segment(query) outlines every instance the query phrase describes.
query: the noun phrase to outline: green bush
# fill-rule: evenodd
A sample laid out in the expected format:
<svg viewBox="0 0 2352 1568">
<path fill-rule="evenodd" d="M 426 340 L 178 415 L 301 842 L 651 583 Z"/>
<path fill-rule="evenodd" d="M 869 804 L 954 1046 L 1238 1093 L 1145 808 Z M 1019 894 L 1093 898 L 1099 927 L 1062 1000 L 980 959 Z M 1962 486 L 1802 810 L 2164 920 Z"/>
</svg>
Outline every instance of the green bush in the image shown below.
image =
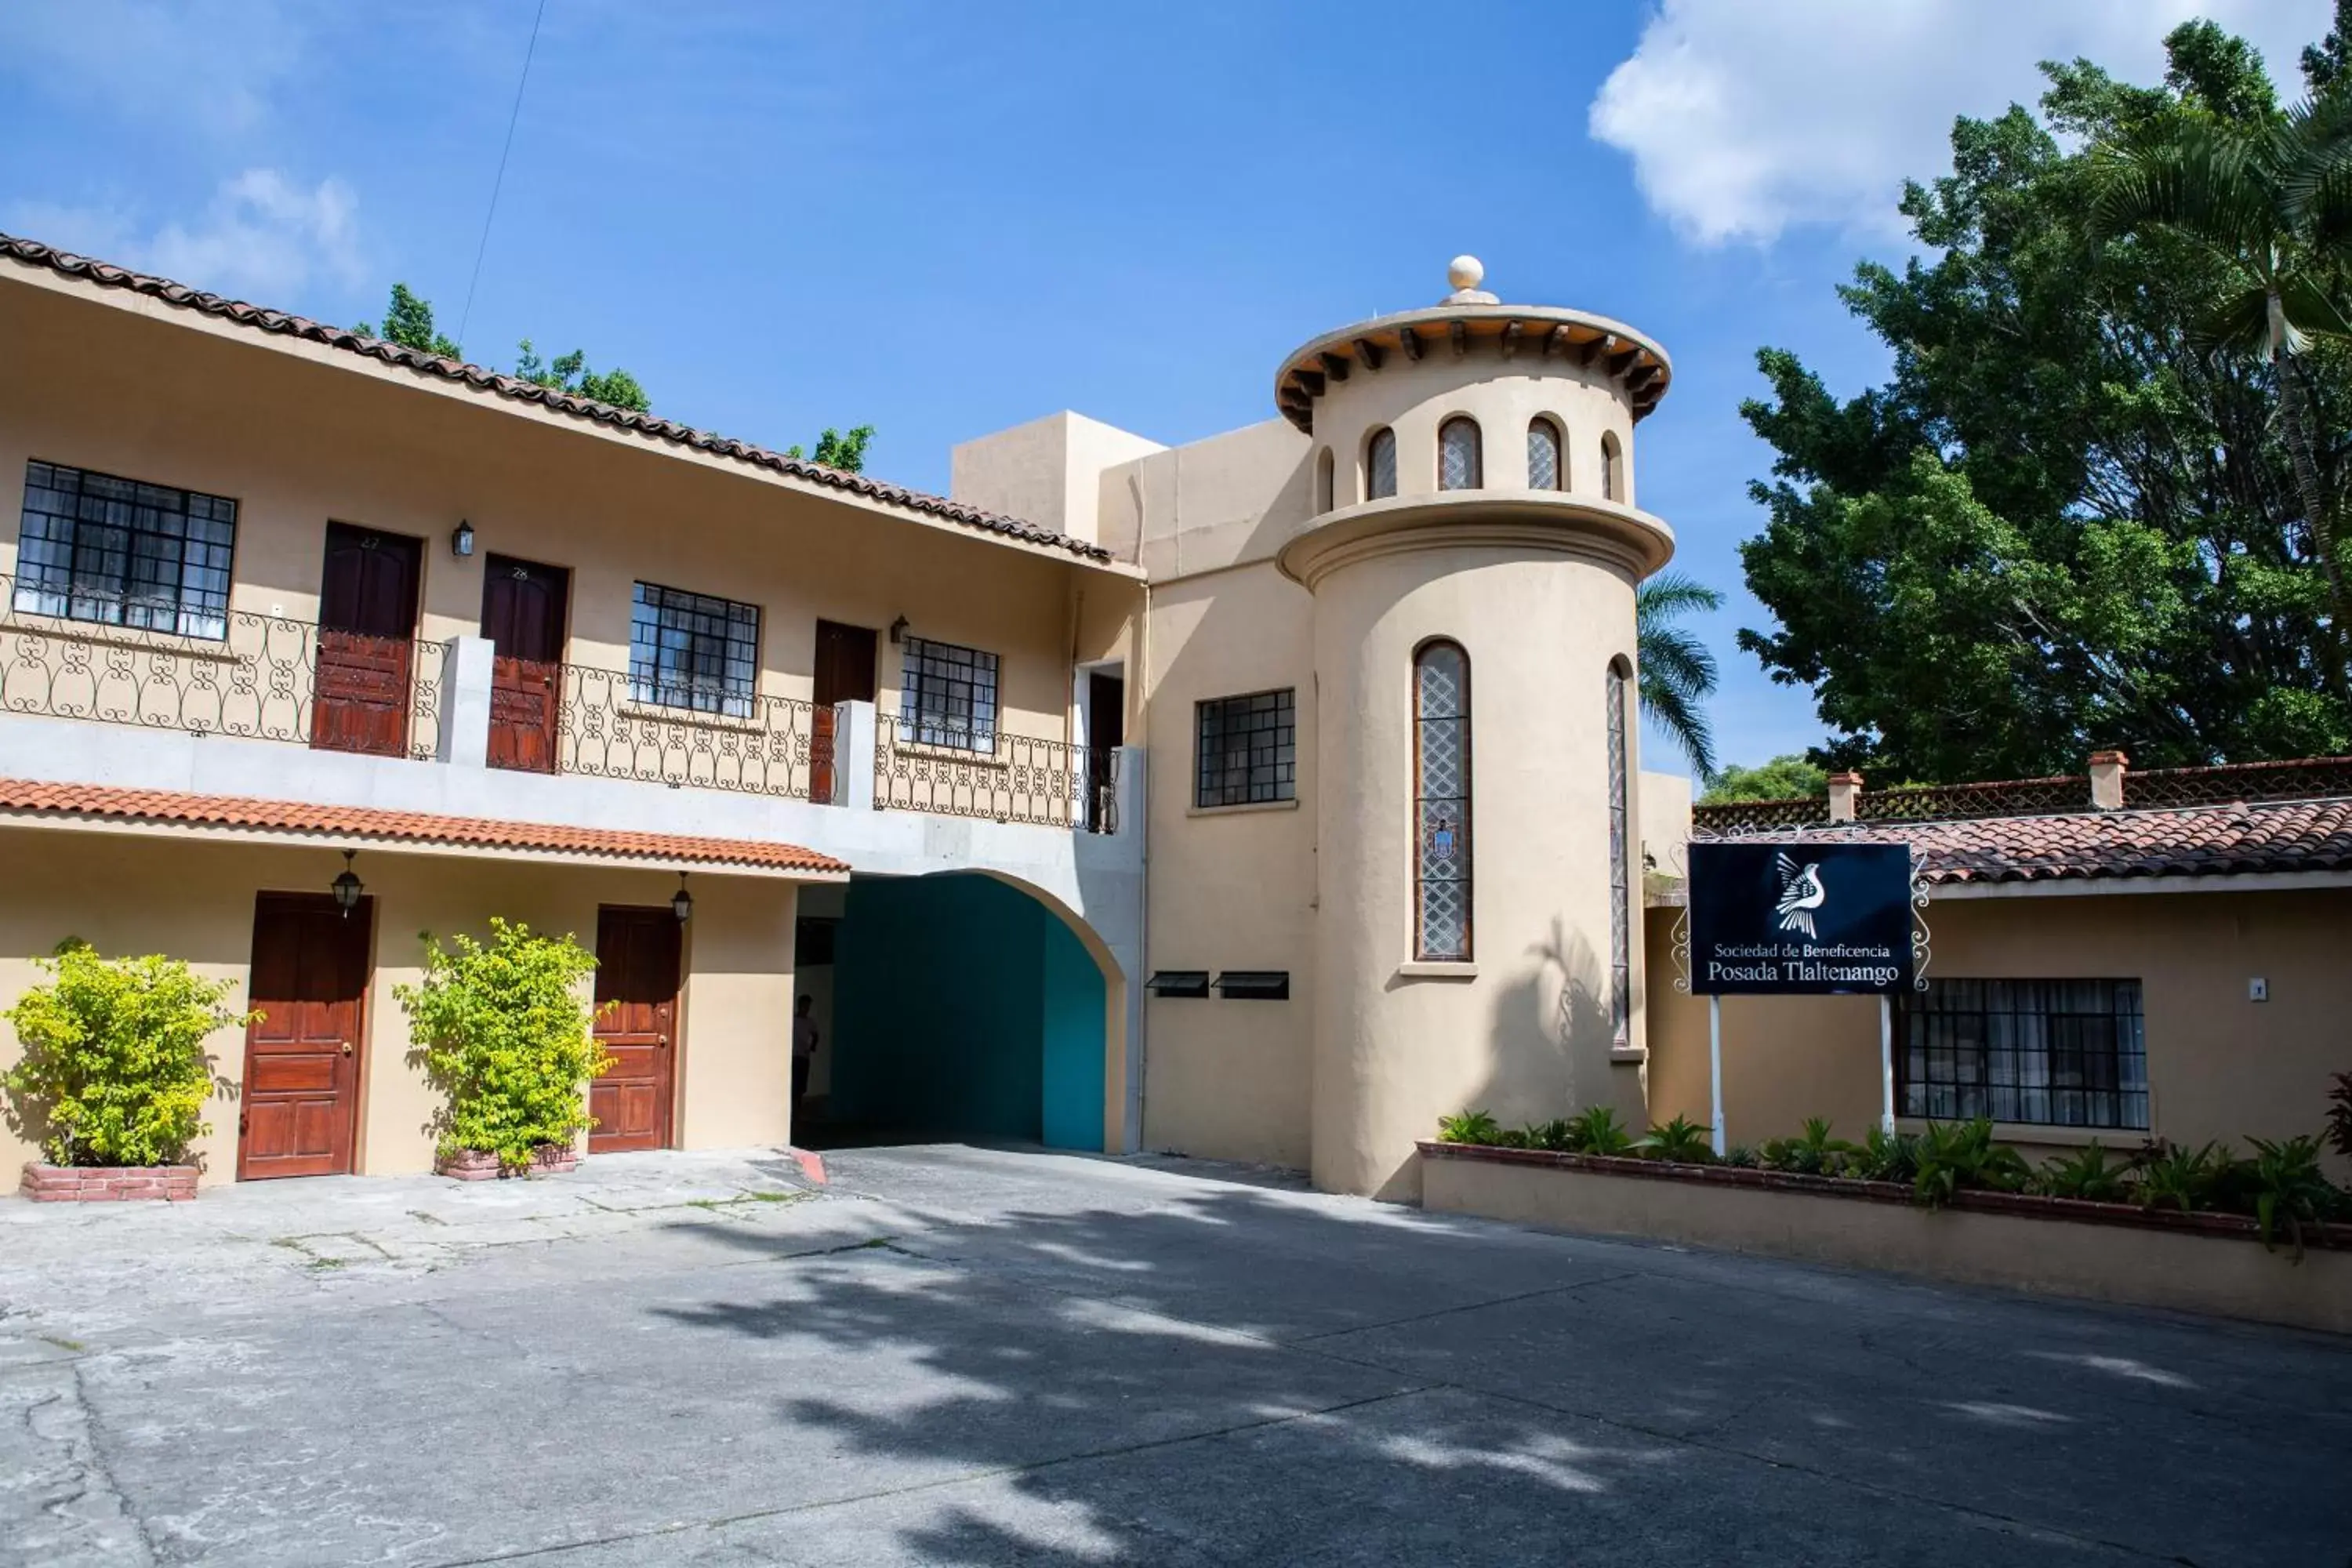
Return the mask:
<svg viewBox="0 0 2352 1568">
<path fill-rule="evenodd" d="M 217 1030 L 247 1025 L 257 1015 L 234 1013 L 223 1005 L 234 984 L 198 978 L 184 962 L 156 955 L 107 960 L 79 939 L 68 939 L 37 966 L 55 979 L 30 989 L 5 1014 L 25 1048 L 20 1062 L 5 1075 L 12 1125 L 37 1139 L 50 1163 L 64 1166 L 139 1166 L 183 1163 L 190 1143 L 211 1130 L 200 1116 L 205 1101 L 224 1085 L 205 1046 Z"/>
<path fill-rule="evenodd" d="M 1862 1180 L 1910 1184 L 1916 1181 L 1918 1167 L 1917 1141 L 1909 1134 L 1890 1133 L 1883 1127 L 1873 1127 L 1863 1143 L 1843 1156 L 1840 1173 Z"/>
<path fill-rule="evenodd" d="M 2095 1139 L 2073 1155 L 2049 1158 L 2032 1178 L 2027 1189 L 2039 1194 L 2093 1202 L 2121 1203 L 2130 1196 L 2131 1163 L 2110 1165 L 2107 1150 Z"/>
<path fill-rule="evenodd" d="M 1566 1119 L 1553 1119 L 1543 1122 L 1530 1124 L 1525 1131 L 1528 1146 L 1551 1152 L 1567 1152 L 1572 1148 L 1572 1123 Z"/>
<path fill-rule="evenodd" d="M 2284 1225 L 2291 1239 L 2294 1257 L 2300 1262 L 2303 1251 L 2302 1226 L 2329 1217 L 2338 1205 L 2339 1194 L 2322 1172 L 2319 1162 L 2320 1146 L 2317 1137 L 2303 1135 L 2280 1142 L 2250 1137 L 2256 1158 L 2244 1163 L 2260 1235 L 2266 1250 L 2272 1247 L 2275 1229 Z"/>
<path fill-rule="evenodd" d="M 1570 1120 L 1570 1145 L 1574 1152 L 1604 1156 L 1621 1156 L 1629 1152 L 1633 1145 L 1631 1134 L 1619 1120 L 1613 1107 L 1595 1106 Z"/>
<path fill-rule="evenodd" d="M 1768 1140 L 1761 1151 L 1761 1163 L 1768 1169 L 1810 1174 L 1837 1174 L 1844 1157 L 1855 1152 L 1856 1145 L 1832 1136 L 1832 1124 L 1826 1118 L 1808 1118 L 1801 1138 Z"/>
<path fill-rule="evenodd" d="M 1496 1143 L 1502 1132 L 1501 1124 L 1489 1113 L 1483 1110 L 1465 1110 L 1453 1115 L 1440 1116 L 1438 1140 L 1443 1142 L 1492 1146 Z"/>
<path fill-rule="evenodd" d="M 2159 1142 L 2149 1144 L 2137 1158 L 2140 1177 L 2136 1193 L 2140 1203 L 2152 1209 L 2169 1206 L 2185 1213 L 2216 1206 L 2231 1174 L 2232 1161 L 2221 1145 L 2211 1142 L 2194 1151 Z"/>
<path fill-rule="evenodd" d="M 1727 1148 L 1722 1163 L 1736 1168 L 1757 1168 L 1759 1162 L 1755 1150 L 1746 1145 L 1732 1145 Z"/>
<path fill-rule="evenodd" d="M 1670 1122 L 1653 1126 L 1645 1136 L 1633 1145 L 1633 1152 L 1656 1161 L 1686 1163 L 1713 1163 L 1712 1128 L 1693 1122 L 1678 1113 Z"/>
<path fill-rule="evenodd" d="M 1970 1188 L 2014 1192 L 2022 1189 L 2032 1173 L 2023 1158 L 2012 1148 L 1994 1142 L 1990 1119 L 1979 1117 L 1967 1121 L 1928 1124 L 1916 1143 L 1917 1171 L 1913 1184 L 1917 1202 L 1930 1208 L 1946 1206 L 1958 1191 Z"/>
<path fill-rule="evenodd" d="M 610 1059 L 591 1033 L 592 1015 L 580 997 L 582 984 L 596 966 L 594 958 L 572 939 L 533 936 L 527 926 L 493 918 L 488 945 L 460 933 L 446 951 L 426 932 L 425 971 L 421 984 L 396 986 L 394 993 L 410 1017 L 413 1060 L 447 1098 L 434 1125 L 444 1159 L 469 1150 L 492 1153 L 509 1169 L 522 1168 L 541 1145 L 569 1146 L 575 1133 L 591 1124 L 583 1093 L 587 1083 L 610 1067 Z"/>
</svg>

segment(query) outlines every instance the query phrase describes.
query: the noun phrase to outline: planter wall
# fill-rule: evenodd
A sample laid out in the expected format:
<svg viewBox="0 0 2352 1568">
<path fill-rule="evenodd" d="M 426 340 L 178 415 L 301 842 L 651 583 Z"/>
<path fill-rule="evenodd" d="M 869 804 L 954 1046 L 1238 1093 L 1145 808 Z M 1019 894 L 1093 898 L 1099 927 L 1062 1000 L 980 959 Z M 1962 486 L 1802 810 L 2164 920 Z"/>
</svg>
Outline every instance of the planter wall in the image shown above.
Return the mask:
<svg viewBox="0 0 2352 1568">
<path fill-rule="evenodd" d="M 462 1181 L 487 1181 L 513 1177 L 566 1173 L 577 1169 L 581 1157 L 576 1148 L 568 1146 L 543 1145 L 535 1150 L 530 1165 L 519 1171 L 502 1166 L 496 1153 L 472 1150 L 463 1151 L 454 1156 L 436 1159 L 435 1173 Z"/>
<path fill-rule="evenodd" d="M 2222 1215 L 2148 1215 L 2126 1206 L 1969 1193 L 1953 1208 L 1933 1212 L 1915 1205 L 1907 1187 L 1719 1167 L 1664 1166 L 1641 1161 L 1423 1142 L 1422 1152 L 1423 1207 L 1592 1234 L 1630 1236 L 1978 1285 L 2220 1315 L 2352 1333 L 2352 1226 L 2306 1227 L 2307 1250 L 2298 1265 L 2283 1237 L 2275 1252 L 2263 1248 L 2251 1220 Z"/>
<path fill-rule="evenodd" d="M 21 1192 L 28 1200 L 41 1202 L 192 1201 L 197 1194 L 198 1168 L 192 1164 L 131 1167 L 59 1167 L 36 1162 L 24 1165 Z"/>
</svg>

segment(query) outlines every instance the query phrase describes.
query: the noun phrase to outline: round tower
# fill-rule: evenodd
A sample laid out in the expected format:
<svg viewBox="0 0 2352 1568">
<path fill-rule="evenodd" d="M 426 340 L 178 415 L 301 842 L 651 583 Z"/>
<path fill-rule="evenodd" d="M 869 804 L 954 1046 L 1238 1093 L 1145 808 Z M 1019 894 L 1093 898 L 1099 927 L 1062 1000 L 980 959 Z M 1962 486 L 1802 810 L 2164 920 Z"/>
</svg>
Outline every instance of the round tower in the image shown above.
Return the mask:
<svg viewBox="0 0 2352 1568">
<path fill-rule="evenodd" d="M 1276 381 L 1282 414 L 1312 437 L 1313 514 L 1279 550 L 1280 568 L 1311 592 L 1318 700 L 1318 899 L 1312 1128 L 1314 1178 L 1325 1189 L 1416 1197 L 1415 1140 L 1433 1136 L 1440 1114 L 1486 1109 L 1508 1126 L 1608 1103 L 1638 1124 L 1642 1044 L 1634 587 L 1671 556 L 1672 531 L 1634 506 L 1633 427 L 1661 399 L 1672 373 L 1664 350 L 1624 324 L 1569 309 L 1501 304 L 1467 256 L 1449 268 L 1453 290 L 1435 307 L 1380 317 L 1316 337 L 1287 357 Z"/>
</svg>

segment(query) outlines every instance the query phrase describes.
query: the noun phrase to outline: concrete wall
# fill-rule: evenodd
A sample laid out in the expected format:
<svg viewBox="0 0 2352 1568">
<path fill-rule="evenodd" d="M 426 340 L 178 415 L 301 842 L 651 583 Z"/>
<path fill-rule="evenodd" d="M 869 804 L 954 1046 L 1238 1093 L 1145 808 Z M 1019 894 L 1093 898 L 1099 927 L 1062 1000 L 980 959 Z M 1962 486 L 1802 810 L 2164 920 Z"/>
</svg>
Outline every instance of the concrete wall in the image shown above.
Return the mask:
<svg viewBox="0 0 2352 1568">
<path fill-rule="evenodd" d="M 950 458 L 950 495 L 955 500 L 1029 521 L 1090 542 L 1104 542 L 1097 518 L 1100 476 L 1104 469 L 1165 448 L 1149 439 L 1066 410 L 954 447 Z"/>
<path fill-rule="evenodd" d="M 1424 1207 L 1582 1233 L 1628 1236 L 1981 1285 L 2250 1319 L 2342 1332 L 2352 1331 L 2352 1253 L 2312 1249 L 2295 1265 L 2285 1249 L 2267 1252 L 2255 1240 L 1959 1210 L 1931 1212 L 1903 1204 L 1455 1157 L 1429 1158 L 1423 1181 Z"/>
<path fill-rule="evenodd" d="M 2233 892 L 2218 886 L 2206 892 L 1933 900 L 1927 913 L 1933 937 L 1931 976 L 1983 978 L 2136 978 L 2142 983 L 2152 1134 L 2186 1144 L 2318 1131 L 2330 1074 L 2349 1066 L 2343 1019 L 2352 1011 L 2352 889 Z M 1747 1144 L 1798 1131 L 1808 1115 L 1830 1116 L 1842 1135 L 1859 1138 L 1880 1115 L 1877 1005 L 1871 997 L 1741 998 L 1724 1000 L 1724 1091 L 1728 1141 Z M 1672 930 L 1675 910 L 1650 910 L 1646 931 L 1654 975 L 1648 1103 L 1653 1119 L 1708 1117 L 1707 1001 L 1673 990 Z M 2094 1135 L 2074 1130 L 2005 1126 L 2002 1135 L 2037 1155 Z M 2135 1147 L 2147 1133 L 2106 1130 L 2095 1134 L 2113 1148 Z M 2266 979 L 2269 1001 L 2249 1001 L 2248 981 Z"/>
<path fill-rule="evenodd" d="M 0 1009 L 42 978 L 30 961 L 76 934 L 110 956 L 158 953 L 187 960 L 200 973 L 236 984 L 229 1005 L 246 1006 L 256 894 L 262 890 L 323 891 L 344 864 L 336 847 L 200 842 L 160 835 L 0 826 Z M 599 904 L 665 905 L 677 880 L 657 871 L 368 850 L 355 863 L 374 902 L 373 973 L 366 995 L 357 1169 L 366 1174 L 427 1170 L 433 1152 L 428 1127 L 438 1099 L 407 1061 L 408 1024 L 392 989 L 420 978 L 423 932 L 487 934 L 490 914 L 523 921 L 543 933 L 571 932 L 593 951 Z M 782 880 L 697 876 L 696 911 L 687 935 L 674 1142 L 689 1149 L 786 1142 L 794 885 Z M 208 1108 L 213 1131 L 196 1146 L 207 1183 L 234 1178 L 237 1114 L 233 1096 Z M 243 1077 L 244 1032 L 225 1030 L 212 1043 L 219 1072 L 235 1083 Z M 35 1152 L 14 1130 L 0 1130 L 0 1170 L 12 1172 Z M 0 1070 L 13 1064 L 22 1049 L 12 1030 L 0 1024 Z"/>
</svg>

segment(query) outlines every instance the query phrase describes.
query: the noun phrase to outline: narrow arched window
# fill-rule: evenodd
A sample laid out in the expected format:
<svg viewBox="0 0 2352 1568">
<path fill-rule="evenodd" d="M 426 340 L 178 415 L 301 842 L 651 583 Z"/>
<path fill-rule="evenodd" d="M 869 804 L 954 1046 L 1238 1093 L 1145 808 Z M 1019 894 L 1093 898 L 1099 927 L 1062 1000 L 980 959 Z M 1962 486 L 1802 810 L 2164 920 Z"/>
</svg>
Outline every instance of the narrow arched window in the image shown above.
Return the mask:
<svg viewBox="0 0 2352 1568">
<path fill-rule="evenodd" d="M 1369 440 L 1366 456 L 1366 499 L 1393 498 L 1397 490 L 1397 460 L 1396 441 L 1392 428 L 1383 427 L 1374 432 Z"/>
<path fill-rule="evenodd" d="M 1528 487 L 1532 489 L 1553 490 L 1566 489 L 1562 437 L 1559 426 L 1549 418 L 1540 416 L 1530 422 L 1528 431 Z"/>
<path fill-rule="evenodd" d="M 1622 660 L 1611 663 L 1605 679 L 1605 718 L 1611 911 L 1611 979 L 1610 1000 L 1613 1043 L 1621 1047 L 1630 1045 L 1631 853 L 1629 801 L 1630 763 L 1628 743 L 1630 681 Z"/>
<path fill-rule="evenodd" d="M 1601 489 L 1603 499 L 1620 501 L 1626 500 L 1621 446 L 1613 432 L 1604 433 L 1601 438 Z"/>
<path fill-rule="evenodd" d="M 1468 417 L 1457 416 L 1444 421 L 1439 432 L 1439 488 L 1444 490 L 1478 489 L 1483 485 L 1480 434 L 1478 425 Z"/>
<path fill-rule="evenodd" d="M 1470 827 L 1471 790 L 1469 663 L 1460 645 L 1442 640 L 1423 645 L 1414 659 L 1415 838 L 1415 957 L 1423 961 L 1467 961 L 1472 957 Z"/>
<path fill-rule="evenodd" d="M 1315 487 L 1315 510 L 1318 514 L 1332 510 L 1335 503 L 1335 459 L 1331 449 L 1327 447 L 1319 451 L 1317 462 Z"/>
</svg>

